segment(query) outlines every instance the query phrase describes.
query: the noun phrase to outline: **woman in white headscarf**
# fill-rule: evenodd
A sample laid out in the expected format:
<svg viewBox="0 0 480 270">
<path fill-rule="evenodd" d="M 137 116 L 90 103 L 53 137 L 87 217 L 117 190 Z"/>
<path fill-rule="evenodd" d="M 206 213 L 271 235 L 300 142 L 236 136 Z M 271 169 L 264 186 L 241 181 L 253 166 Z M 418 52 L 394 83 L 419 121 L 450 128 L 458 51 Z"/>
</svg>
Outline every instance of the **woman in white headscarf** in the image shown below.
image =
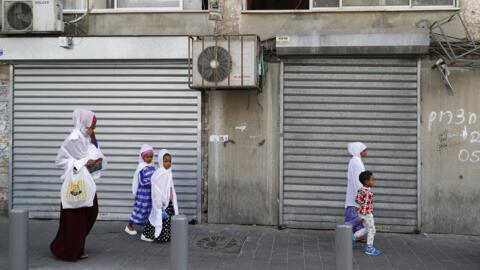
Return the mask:
<svg viewBox="0 0 480 270">
<path fill-rule="evenodd" d="M 171 216 L 179 214 L 178 208 L 177 197 L 174 186 L 171 166 L 172 162 L 172 155 L 165 149 L 160 151 L 158 159 L 159 165 L 158 170 L 156 170 L 152 177 L 151 184 L 152 182 L 152 210 L 150 214 L 149 220 L 142 235 L 144 238 L 151 239 L 155 239 L 161 242 L 166 242 L 170 241 L 171 231 Z"/>
<path fill-rule="evenodd" d="M 354 232 L 364 227 L 358 216 L 358 204 L 354 201 L 358 190 L 363 186 L 359 180 L 359 176 L 361 172 L 365 171 L 365 167 L 363 163 L 362 158 L 366 157 L 367 153 L 367 149 L 366 145 L 360 142 L 354 142 L 348 144 L 348 150 L 352 157 L 350 160 L 348 167 L 348 180 L 346 196 L 345 205 L 346 210 L 345 213 L 345 222 L 352 224 L 353 233 Z"/>
<path fill-rule="evenodd" d="M 101 175 L 100 171 L 106 168 L 107 163 L 105 158 L 101 152 L 94 132 L 97 120 L 93 112 L 81 109 L 75 109 L 73 113 L 74 129 L 63 143 L 58 153 L 56 160 L 57 167 L 64 168 L 65 172 L 69 170 L 78 171 L 85 166 L 91 174 L 94 180 L 98 179 Z M 56 256 L 66 261 L 73 261 L 89 257 L 84 251 L 85 241 L 86 237 L 92 228 L 96 220 L 98 213 L 98 209 L 97 196 L 95 195 L 93 202 L 93 206 L 71 209 L 63 209 L 61 204 L 59 227 L 57 234 L 50 246 L 52 253 Z M 64 173 L 62 180 L 66 177 Z"/>
</svg>

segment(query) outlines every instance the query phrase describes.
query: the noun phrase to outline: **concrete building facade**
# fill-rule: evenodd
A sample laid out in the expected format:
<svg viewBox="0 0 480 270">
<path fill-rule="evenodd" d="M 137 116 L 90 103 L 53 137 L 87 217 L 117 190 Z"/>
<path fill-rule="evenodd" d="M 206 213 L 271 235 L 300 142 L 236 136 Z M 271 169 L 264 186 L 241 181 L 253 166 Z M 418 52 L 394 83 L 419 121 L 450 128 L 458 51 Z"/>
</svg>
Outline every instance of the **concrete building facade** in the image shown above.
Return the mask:
<svg viewBox="0 0 480 270">
<path fill-rule="evenodd" d="M 480 82 L 478 68 L 451 67 L 450 81 L 454 87 L 454 96 L 449 96 L 437 70 L 431 69 L 439 57 L 428 52 L 424 54 L 313 54 L 297 56 L 272 55 L 268 58 L 261 92 L 242 90 L 226 90 L 204 91 L 198 99 L 201 110 L 201 139 L 201 161 L 193 168 L 193 156 L 182 156 L 181 147 L 173 146 L 182 158 L 182 171 L 201 174 L 194 185 L 185 176 L 184 196 L 186 204 L 195 202 L 198 208 L 190 214 L 210 223 L 254 224 L 325 229 L 340 221 L 346 182 L 345 176 L 348 159 L 346 142 L 362 140 L 371 145 L 371 157 L 366 159 L 366 167 L 378 172 L 378 199 L 381 229 L 389 231 L 448 233 L 480 235 L 478 204 L 479 185 L 477 175 L 480 153 L 477 145 L 480 141 L 477 103 L 480 99 L 476 89 Z M 147 36 L 183 36 L 221 34 L 256 34 L 264 41 L 285 32 L 323 33 L 327 31 L 360 32 L 367 30 L 389 34 L 394 32 L 415 30 L 461 10 L 464 19 L 474 38 L 479 39 L 479 3 L 473 0 L 445 1 L 445 5 L 431 5 L 432 1 L 411 1 L 413 6 L 393 6 L 372 4 L 368 6 L 344 0 L 343 7 L 314 8 L 323 1 L 313 1 L 309 9 L 245 10 L 250 1 L 220 1 L 223 21 L 208 20 L 209 13 L 196 3 L 182 8 L 111 8 L 109 4 L 100 6 L 104 1 L 90 1 L 96 5 L 82 21 L 66 26 L 66 34 L 78 40 L 82 38 L 127 36 L 141 40 Z M 16 134 L 10 114 L 15 88 L 10 80 L 17 61 L 4 59 L 0 77 L 5 94 L 3 99 L 5 110 L 0 114 L 5 126 L 0 126 L 3 152 L 0 168 L 0 206 L 5 209 L 15 181 L 11 171 L 22 168 L 21 164 L 13 165 L 10 149 L 14 149 Z M 166 48 L 153 46 L 140 52 L 142 65 L 165 60 L 158 50 Z M 104 198 L 106 204 L 128 195 L 126 178 L 114 183 L 115 192 Z M 371 109 L 336 110 L 335 105 L 353 108 L 344 98 L 349 98 L 360 105 L 364 102 L 373 104 Z M 288 130 L 304 127 L 291 121 L 311 121 L 315 127 L 307 132 L 296 131 L 288 135 Z M 369 82 L 358 92 L 345 88 L 348 82 Z M 352 132 L 346 128 L 361 129 L 348 121 L 366 121 L 366 131 Z M 464 31 L 460 24 L 446 24 L 446 30 L 452 34 Z M 85 11 L 66 10 L 65 20 L 75 19 Z M 400 121 L 410 128 L 399 134 L 392 131 Z M 122 166 L 125 157 L 116 152 L 113 163 Z M 291 109 L 294 104 L 315 104 L 309 109 Z M 18 37 L 4 36 L 0 42 L 1 46 Z M 306 91 L 326 83 L 321 93 Z M 392 105 L 407 106 L 405 110 L 394 111 Z M 175 65 L 184 64 L 186 51 L 176 56 L 184 59 Z M 301 66 L 318 70 L 313 76 Z M 378 82 L 389 85 L 373 91 Z M 117 206 L 127 210 L 129 204 L 124 201 Z M 92 59 L 76 59 L 77 65 Z M 167 146 L 172 137 L 158 143 Z M 314 85 L 299 85 L 309 80 Z M 339 70 L 351 66 L 351 71 Z M 182 88 L 186 95 L 194 95 Z M 185 83 L 185 77 L 177 82 Z M 386 106 L 382 112 L 378 106 Z"/>
</svg>

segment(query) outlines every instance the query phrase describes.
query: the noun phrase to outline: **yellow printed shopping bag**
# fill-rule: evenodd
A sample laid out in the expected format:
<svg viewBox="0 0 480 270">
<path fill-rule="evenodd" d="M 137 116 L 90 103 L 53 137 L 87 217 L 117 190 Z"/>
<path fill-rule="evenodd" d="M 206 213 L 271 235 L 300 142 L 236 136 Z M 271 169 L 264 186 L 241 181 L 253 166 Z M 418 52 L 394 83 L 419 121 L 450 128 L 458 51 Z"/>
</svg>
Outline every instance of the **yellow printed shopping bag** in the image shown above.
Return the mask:
<svg viewBox="0 0 480 270">
<path fill-rule="evenodd" d="M 72 180 L 68 182 L 67 195 L 66 193 L 67 199 L 74 200 L 81 200 L 86 198 L 87 193 L 85 189 L 85 183 L 84 179 L 81 179 L 77 181 Z"/>
<path fill-rule="evenodd" d="M 74 208 L 89 207 L 93 206 L 93 200 L 95 195 L 96 189 L 96 185 L 93 179 L 87 169 L 84 166 L 78 173 L 74 173 L 73 168 L 69 168 L 65 176 L 61 191 L 61 197 L 62 207 L 65 209 Z"/>
</svg>

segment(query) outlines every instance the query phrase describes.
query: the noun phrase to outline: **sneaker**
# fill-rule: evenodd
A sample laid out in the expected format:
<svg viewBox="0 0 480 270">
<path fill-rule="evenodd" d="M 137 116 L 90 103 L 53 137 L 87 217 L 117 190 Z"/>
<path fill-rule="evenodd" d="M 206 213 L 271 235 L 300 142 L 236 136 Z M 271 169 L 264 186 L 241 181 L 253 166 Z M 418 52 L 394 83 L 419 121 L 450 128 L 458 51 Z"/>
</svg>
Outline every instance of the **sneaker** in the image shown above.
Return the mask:
<svg viewBox="0 0 480 270">
<path fill-rule="evenodd" d="M 148 242 L 152 242 L 155 240 L 147 238 L 142 234 L 141 236 L 141 240 Z"/>
<path fill-rule="evenodd" d="M 137 231 L 135 230 L 130 230 L 127 225 L 125 228 L 125 232 L 128 234 L 133 236 L 137 234 Z"/>
<path fill-rule="evenodd" d="M 367 246 L 365 250 L 365 254 L 370 255 L 377 255 L 381 254 L 381 251 L 372 246 Z"/>
</svg>

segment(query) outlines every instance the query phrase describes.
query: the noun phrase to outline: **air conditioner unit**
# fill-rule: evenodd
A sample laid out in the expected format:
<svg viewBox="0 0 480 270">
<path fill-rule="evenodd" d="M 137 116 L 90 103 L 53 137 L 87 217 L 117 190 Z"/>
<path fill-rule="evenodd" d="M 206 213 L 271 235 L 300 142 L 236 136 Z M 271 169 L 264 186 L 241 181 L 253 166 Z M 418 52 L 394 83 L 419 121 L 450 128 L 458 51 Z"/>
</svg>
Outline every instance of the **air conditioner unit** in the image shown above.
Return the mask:
<svg viewBox="0 0 480 270">
<path fill-rule="evenodd" d="M 63 8 L 60 0 L 41 0 L 23 1 L 3 0 L 3 12 L 2 23 L 3 27 L 2 32 L 5 34 L 39 33 L 61 33 L 64 31 L 63 12 Z"/>
<path fill-rule="evenodd" d="M 220 36 L 202 36 L 194 37 L 190 36 L 189 40 L 190 44 L 191 52 L 189 52 L 189 60 L 191 57 L 191 64 L 190 66 L 192 78 L 189 77 L 189 87 L 195 89 L 260 89 L 259 84 L 259 55 L 260 41 L 257 35 L 222 35 Z"/>
</svg>

